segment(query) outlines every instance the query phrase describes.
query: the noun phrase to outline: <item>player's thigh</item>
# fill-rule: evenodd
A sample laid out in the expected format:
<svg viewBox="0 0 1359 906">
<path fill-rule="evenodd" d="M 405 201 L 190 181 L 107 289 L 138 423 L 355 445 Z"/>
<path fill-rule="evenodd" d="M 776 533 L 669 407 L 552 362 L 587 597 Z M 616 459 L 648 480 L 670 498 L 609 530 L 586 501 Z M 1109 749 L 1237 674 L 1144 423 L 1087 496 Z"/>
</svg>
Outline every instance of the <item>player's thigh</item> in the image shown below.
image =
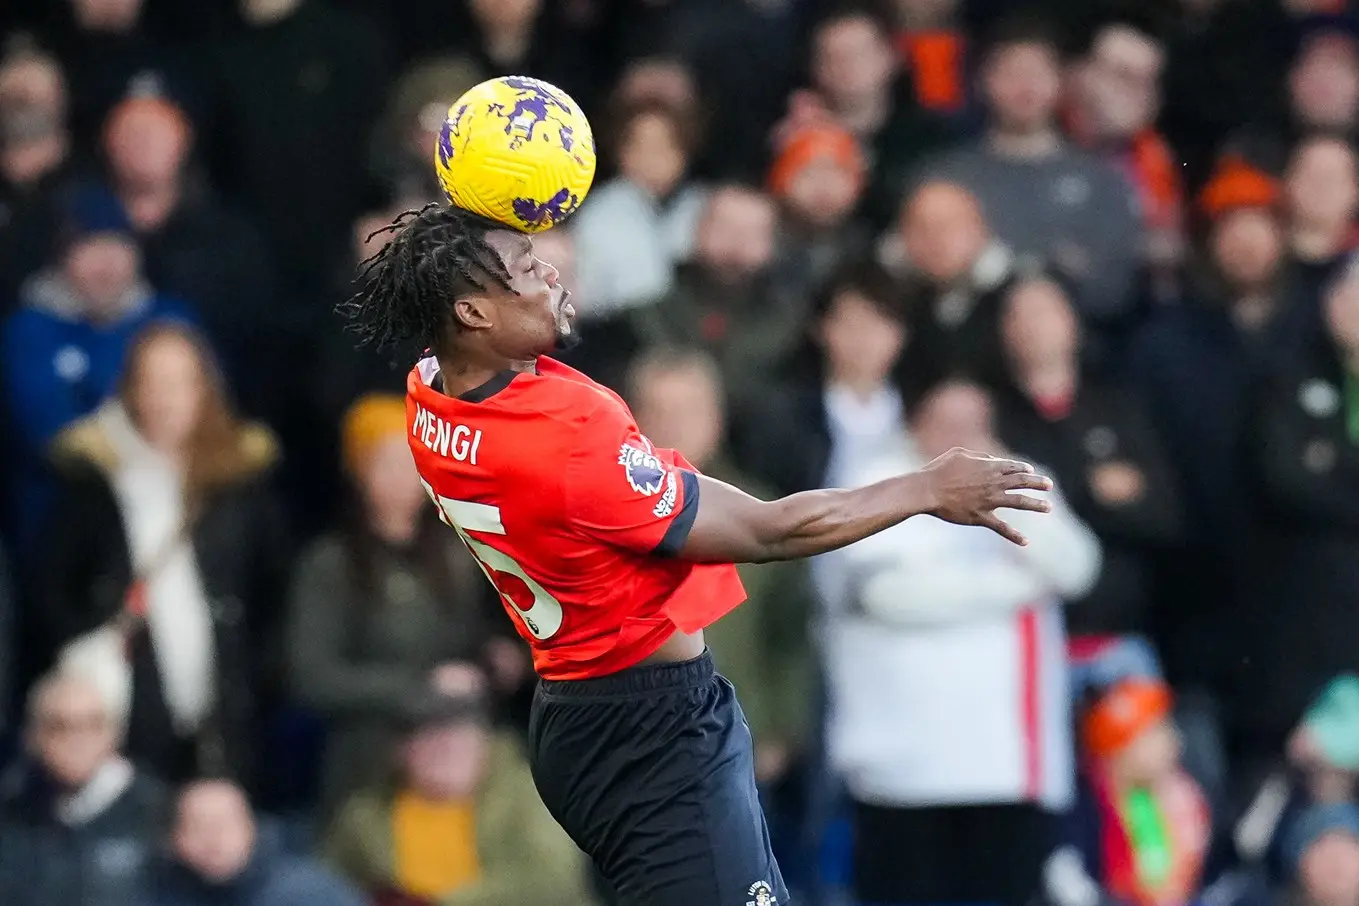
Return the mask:
<svg viewBox="0 0 1359 906">
<path fill-rule="evenodd" d="M 787 904 L 787 895 L 772 852 L 755 785 L 750 737 L 729 683 L 719 678 L 703 689 L 640 703 L 536 704 L 533 737 L 535 778 L 545 803 L 576 842 L 594 861 L 621 906 L 760 905 Z"/>
</svg>

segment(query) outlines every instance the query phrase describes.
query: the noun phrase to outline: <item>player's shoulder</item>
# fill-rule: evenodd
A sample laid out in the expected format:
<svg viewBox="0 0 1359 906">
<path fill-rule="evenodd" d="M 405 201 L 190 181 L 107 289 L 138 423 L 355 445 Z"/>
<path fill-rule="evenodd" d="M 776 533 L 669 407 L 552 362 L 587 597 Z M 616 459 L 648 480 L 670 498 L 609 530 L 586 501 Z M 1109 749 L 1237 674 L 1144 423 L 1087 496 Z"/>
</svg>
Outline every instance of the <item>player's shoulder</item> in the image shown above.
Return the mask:
<svg viewBox="0 0 1359 906">
<path fill-rule="evenodd" d="M 544 357 L 540 362 L 536 374 L 524 382 L 522 402 L 536 411 L 551 416 L 564 430 L 580 430 L 602 421 L 612 421 L 618 418 L 630 418 L 626 405 L 618 394 L 580 372 L 555 360 Z"/>
</svg>

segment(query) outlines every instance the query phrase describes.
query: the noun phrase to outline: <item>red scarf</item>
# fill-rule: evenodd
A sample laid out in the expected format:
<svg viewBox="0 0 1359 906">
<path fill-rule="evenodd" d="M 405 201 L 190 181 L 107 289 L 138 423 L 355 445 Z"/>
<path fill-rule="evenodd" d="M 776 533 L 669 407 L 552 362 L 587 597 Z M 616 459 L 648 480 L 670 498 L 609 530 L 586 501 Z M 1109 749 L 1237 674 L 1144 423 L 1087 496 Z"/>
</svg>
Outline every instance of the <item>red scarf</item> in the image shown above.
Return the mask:
<svg viewBox="0 0 1359 906">
<path fill-rule="evenodd" d="M 966 45 L 964 37 L 954 29 L 903 31 L 897 35 L 896 44 L 899 56 L 910 73 L 917 101 L 923 109 L 942 114 L 955 113 L 962 109 L 967 100 Z"/>
</svg>

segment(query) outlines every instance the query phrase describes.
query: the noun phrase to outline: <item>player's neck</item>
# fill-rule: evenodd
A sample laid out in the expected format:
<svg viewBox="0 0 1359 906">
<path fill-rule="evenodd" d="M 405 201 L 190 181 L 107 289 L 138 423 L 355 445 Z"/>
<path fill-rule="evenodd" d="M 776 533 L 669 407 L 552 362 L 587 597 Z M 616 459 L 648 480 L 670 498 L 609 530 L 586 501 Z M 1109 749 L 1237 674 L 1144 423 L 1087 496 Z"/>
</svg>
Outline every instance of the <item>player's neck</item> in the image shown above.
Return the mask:
<svg viewBox="0 0 1359 906">
<path fill-rule="evenodd" d="M 452 397 L 458 397 L 486 383 L 505 371 L 512 371 L 522 373 L 533 373 L 537 370 L 536 359 L 518 361 L 505 359 L 496 361 L 476 362 L 455 359 L 449 356 L 439 355 L 438 359 L 443 394 Z"/>
</svg>

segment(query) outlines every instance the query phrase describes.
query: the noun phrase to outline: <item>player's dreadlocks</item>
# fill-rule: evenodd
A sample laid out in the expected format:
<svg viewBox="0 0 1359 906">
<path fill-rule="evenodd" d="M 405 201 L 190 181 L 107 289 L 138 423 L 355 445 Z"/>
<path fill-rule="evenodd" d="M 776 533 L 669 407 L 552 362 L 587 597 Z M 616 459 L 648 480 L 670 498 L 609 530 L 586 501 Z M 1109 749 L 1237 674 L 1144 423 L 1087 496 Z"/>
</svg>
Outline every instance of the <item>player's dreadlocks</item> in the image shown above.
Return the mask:
<svg viewBox="0 0 1359 906">
<path fill-rule="evenodd" d="M 508 290 L 510 277 L 498 254 L 485 241 L 486 232 L 505 227 L 454 207 L 432 203 L 418 210 L 404 211 L 389 225 L 369 235 L 368 239 L 389 233 L 394 235 L 379 251 L 361 263 L 356 281 L 362 288 L 337 308 L 363 343 L 381 349 L 402 350 L 419 343 L 416 353 L 437 343 L 450 321 L 453 300 L 465 294 L 486 291 L 491 281 Z"/>
</svg>

